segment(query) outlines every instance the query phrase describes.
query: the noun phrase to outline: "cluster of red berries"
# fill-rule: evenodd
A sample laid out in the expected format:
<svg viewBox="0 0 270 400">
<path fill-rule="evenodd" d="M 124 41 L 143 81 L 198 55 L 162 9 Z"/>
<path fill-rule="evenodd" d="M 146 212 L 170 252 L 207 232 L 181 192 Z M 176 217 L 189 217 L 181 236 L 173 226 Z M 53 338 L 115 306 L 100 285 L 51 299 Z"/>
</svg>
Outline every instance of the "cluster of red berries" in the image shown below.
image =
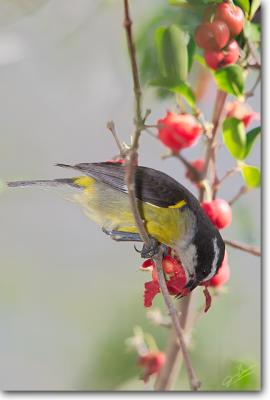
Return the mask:
<svg viewBox="0 0 270 400">
<path fill-rule="evenodd" d="M 240 53 L 240 49 L 238 43 L 233 38 L 242 32 L 244 24 L 244 14 L 240 7 L 236 6 L 230 2 L 223 2 L 215 7 L 211 6 L 208 8 L 204 17 L 204 21 L 197 28 L 195 32 L 195 41 L 198 47 L 204 49 L 204 57 L 206 62 L 209 67 L 215 70 L 224 66 L 231 64 L 235 64 L 238 60 Z"/>
</svg>

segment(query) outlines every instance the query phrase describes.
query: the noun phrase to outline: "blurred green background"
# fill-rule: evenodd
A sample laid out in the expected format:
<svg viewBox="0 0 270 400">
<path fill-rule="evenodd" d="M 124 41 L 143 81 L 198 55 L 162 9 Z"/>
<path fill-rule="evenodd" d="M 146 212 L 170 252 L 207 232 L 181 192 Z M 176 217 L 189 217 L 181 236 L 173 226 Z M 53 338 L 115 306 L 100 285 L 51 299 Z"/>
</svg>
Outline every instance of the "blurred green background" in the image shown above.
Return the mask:
<svg viewBox="0 0 270 400">
<path fill-rule="evenodd" d="M 143 304 L 143 284 L 150 276 L 138 270 L 141 260 L 131 244 L 119 244 L 108 239 L 95 224 L 88 220 L 77 206 L 66 201 L 52 191 L 28 189 L 2 191 L 0 201 L 0 385 L 3 390 L 143 390 L 143 383 L 139 380 L 135 354 L 126 352 L 125 339 L 133 335 L 133 325 L 139 325 L 154 335 L 160 348 L 164 348 L 168 332 L 149 324 Z M 106 129 L 106 122 L 113 118 L 121 138 L 127 141 L 132 131 L 133 103 L 131 79 L 122 23 L 122 2 L 95 0 L 21 0 L 14 1 L 0 0 L 0 98 L 1 120 L 0 151 L 0 179 L 5 180 L 50 178 L 68 176 L 67 172 L 54 167 L 55 162 L 74 163 L 107 160 L 116 154 L 116 148 Z M 197 373 L 203 384 L 202 390 L 257 390 L 260 385 L 260 259 L 235 250 L 228 249 L 232 274 L 227 293 L 220 296 L 206 315 L 198 321 L 193 337 L 191 353 Z M 232 226 L 224 231 L 224 236 L 258 245 L 260 241 L 260 194 L 257 190 L 250 193 L 233 207 L 234 221 Z M 195 191 L 184 177 L 185 171 L 175 159 L 160 161 L 160 155 L 166 150 L 146 133 L 141 140 L 141 164 L 163 170 Z M 165 1 L 147 1 L 130 1 L 136 30 L 150 19 Z M 145 107 L 153 109 L 149 121 L 153 123 L 175 104 L 173 99 L 157 100 L 152 90 L 146 89 L 144 99 Z M 219 194 L 228 200 L 236 193 L 242 177 L 236 176 L 226 183 Z M 210 119 L 215 86 L 210 82 L 200 106 Z M 224 378 L 235 375 L 242 366 L 251 368 L 252 373 L 234 385 L 224 386 Z M 225 150 L 220 149 L 220 176 L 233 165 L 233 161 Z M 184 152 L 188 158 L 193 159 L 200 155 L 203 146 L 199 145 Z M 258 142 L 249 161 L 258 165 L 260 158 L 260 148 Z M 260 108 L 260 89 L 249 102 L 258 112 Z M 177 389 L 187 389 L 185 371 L 177 383 Z M 202 290 L 197 290 L 194 308 L 203 304 Z M 163 305 L 158 297 L 154 303 L 155 308 Z"/>
</svg>

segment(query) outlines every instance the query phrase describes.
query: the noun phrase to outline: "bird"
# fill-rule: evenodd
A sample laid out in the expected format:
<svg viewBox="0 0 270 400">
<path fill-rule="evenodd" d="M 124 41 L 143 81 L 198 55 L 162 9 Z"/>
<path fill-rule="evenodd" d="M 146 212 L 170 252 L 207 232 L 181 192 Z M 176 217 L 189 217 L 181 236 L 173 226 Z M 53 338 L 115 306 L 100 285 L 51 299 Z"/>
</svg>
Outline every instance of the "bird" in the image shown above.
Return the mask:
<svg viewBox="0 0 270 400">
<path fill-rule="evenodd" d="M 136 166 L 134 180 L 135 188 L 135 194 L 140 215 L 151 242 L 151 246 L 144 245 L 140 255 L 145 258 L 152 257 L 160 245 L 174 250 L 184 269 L 186 277 L 186 288 L 190 291 L 212 278 L 217 272 L 223 261 L 225 250 L 225 245 L 219 231 L 210 220 L 195 197 L 187 188 L 165 173 L 148 167 Z M 55 164 L 59 167 L 66 168 L 76 171 L 75 177 L 49 180 L 32 180 L 7 182 L 8 187 L 23 187 L 37 185 L 45 187 L 69 186 L 76 190 L 71 198 L 82 207 L 89 218 L 97 223 L 107 235 L 115 241 L 124 242 L 142 242 L 129 202 L 128 189 L 125 179 L 126 166 L 118 162 L 98 162 L 96 163 L 81 163 L 73 165 L 63 164 Z"/>
</svg>

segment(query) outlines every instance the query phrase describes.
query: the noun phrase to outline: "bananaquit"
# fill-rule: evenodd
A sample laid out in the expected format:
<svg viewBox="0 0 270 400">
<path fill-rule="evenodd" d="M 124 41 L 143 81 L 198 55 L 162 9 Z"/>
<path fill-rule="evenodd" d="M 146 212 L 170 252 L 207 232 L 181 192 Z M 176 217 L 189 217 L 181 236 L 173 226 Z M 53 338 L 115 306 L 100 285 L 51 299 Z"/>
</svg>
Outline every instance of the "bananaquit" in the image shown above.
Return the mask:
<svg viewBox="0 0 270 400">
<path fill-rule="evenodd" d="M 183 186 L 169 176 L 157 170 L 140 166 L 136 168 L 135 179 L 135 191 L 141 216 L 152 243 L 151 248 L 143 248 L 142 257 L 148 257 L 152 255 L 159 244 L 173 248 L 181 262 L 185 271 L 187 279 L 187 288 L 192 290 L 199 284 L 208 280 L 215 275 L 223 260 L 225 248 L 223 240 L 219 232 L 211 222 L 202 209 L 197 199 Z M 37 185 L 53 186 L 66 185 L 76 189 L 73 200 L 82 206 L 88 217 L 100 225 L 105 233 L 115 240 L 120 241 L 141 241 L 129 204 L 128 191 L 125 181 L 125 168 L 121 163 L 103 162 L 101 163 L 81 163 L 73 166 L 64 164 L 56 164 L 60 167 L 68 168 L 78 172 L 79 177 L 65 179 L 28 181 L 8 182 L 8 186 L 13 187 Z"/>
</svg>

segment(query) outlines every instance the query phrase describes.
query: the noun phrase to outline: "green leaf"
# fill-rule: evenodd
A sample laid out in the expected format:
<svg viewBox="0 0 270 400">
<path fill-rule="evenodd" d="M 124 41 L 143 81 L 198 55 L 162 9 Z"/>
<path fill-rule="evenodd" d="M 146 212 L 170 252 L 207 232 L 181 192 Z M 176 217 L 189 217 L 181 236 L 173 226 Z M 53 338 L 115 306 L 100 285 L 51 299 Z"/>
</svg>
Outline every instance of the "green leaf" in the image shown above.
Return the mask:
<svg viewBox="0 0 270 400">
<path fill-rule="evenodd" d="M 160 79 L 149 81 L 149 85 L 160 88 L 165 89 L 173 93 L 179 94 L 184 97 L 188 104 L 193 108 L 195 108 L 196 100 L 194 93 L 189 85 L 185 82 L 181 82 L 175 83 L 168 79 L 169 78 L 165 79 L 161 78 Z"/>
<path fill-rule="evenodd" d="M 261 28 L 260 24 L 249 22 L 251 21 L 246 20 L 244 27 L 244 36 L 248 39 L 253 42 L 258 43 L 261 41 Z"/>
<path fill-rule="evenodd" d="M 245 164 L 241 164 L 243 165 L 240 165 L 242 175 L 244 180 L 246 184 L 249 188 L 255 188 L 260 186 L 261 180 L 261 175 L 260 170 L 258 167 Z"/>
<path fill-rule="evenodd" d="M 203 56 L 197 53 L 194 56 L 194 60 L 200 64 L 201 65 L 205 67 L 207 67 L 207 65 Z"/>
<path fill-rule="evenodd" d="M 194 40 L 191 35 L 187 46 L 188 56 L 188 71 L 189 73 L 191 69 L 193 64 L 195 52 L 196 52 L 196 45 Z"/>
<path fill-rule="evenodd" d="M 201 6 L 198 2 L 198 0 L 168 0 L 169 5 L 174 6 L 186 7 L 186 6 L 190 7 L 191 6 Z"/>
<path fill-rule="evenodd" d="M 244 86 L 244 72 L 242 68 L 238 65 L 229 65 L 218 70 L 214 72 L 215 81 L 219 89 L 224 91 L 237 97 L 243 96 Z"/>
<path fill-rule="evenodd" d="M 158 28 L 156 32 L 156 46 L 159 62 L 161 76 L 167 77 L 171 79 L 175 82 L 185 81 L 187 77 L 188 71 L 188 63 L 187 40 L 187 35 L 176 25 L 172 25 L 167 28 Z"/>
<path fill-rule="evenodd" d="M 157 51 L 155 43 L 155 33 L 158 27 L 163 26 L 170 26 L 172 23 L 180 26 L 182 30 L 188 33 L 192 36 L 194 31 L 201 21 L 202 11 L 200 7 L 187 8 L 181 7 L 181 9 L 177 9 L 168 5 L 167 1 L 163 1 L 162 4 L 156 6 L 151 15 L 140 20 L 136 30 L 135 43 L 138 55 L 140 76 L 143 84 L 145 84 L 150 80 L 161 74 L 156 73 L 158 68 Z M 157 97 L 163 99 L 167 97 L 172 97 L 174 93 L 158 88 L 155 92 Z"/>
<path fill-rule="evenodd" d="M 242 8 L 242 9 L 246 15 L 247 14 L 248 14 L 250 9 L 250 5 L 249 0 L 234 0 L 235 4 Z"/>
<path fill-rule="evenodd" d="M 188 0 L 168 0 L 168 3 L 173 6 L 184 6 L 190 3 L 189 2 Z"/>
<path fill-rule="evenodd" d="M 157 55 L 158 62 L 159 68 L 161 75 L 165 77 L 166 75 L 166 70 L 163 57 L 162 43 L 164 39 L 164 35 L 166 30 L 166 27 L 162 27 L 162 26 L 158 28 L 155 33 L 155 40 Z"/>
<path fill-rule="evenodd" d="M 261 4 L 261 0 L 252 0 L 251 6 L 250 9 L 249 19 L 252 20 Z"/>
<path fill-rule="evenodd" d="M 223 140 L 226 147 L 233 157 L 238 160 L 242 160 L 245 159 L 246 149 L 246 136 L 245 127 L 242 121 L 235 118 L 227 118 L 223 123 Z"/>
<path fill-rule="evenodd" d="M 246 134 L 246 141 L 245 158 L 246 158 L 249 154 L 252 148 L 255 143 L 257 137 L 260 135 L 261 131 L 261 127 L 257 127 L 253 129 Z"/>
</svg>

